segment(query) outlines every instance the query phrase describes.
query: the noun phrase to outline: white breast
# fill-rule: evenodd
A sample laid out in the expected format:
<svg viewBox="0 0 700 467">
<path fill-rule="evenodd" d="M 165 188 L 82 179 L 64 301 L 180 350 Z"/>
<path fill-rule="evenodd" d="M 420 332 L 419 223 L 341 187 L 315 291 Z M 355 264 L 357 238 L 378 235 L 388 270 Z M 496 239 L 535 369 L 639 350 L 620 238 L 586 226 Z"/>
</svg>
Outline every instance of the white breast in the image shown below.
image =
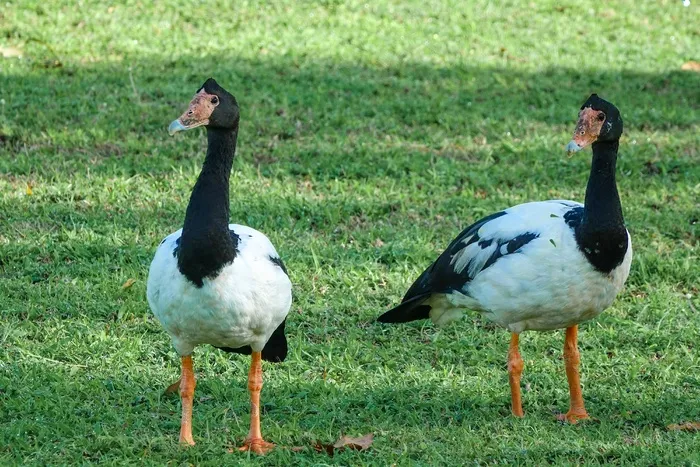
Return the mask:
<svg viewBox="0 0 700 467">
<path fill-rule="evenodd" d="M 175 243 L 181 234 L 181 229 L 167 237 L 159 247 L 150 268 L 147 289 L 147 298 L 152 311 L 172 338 L 174 346 L 181 355 L 189 355 L 197 344 L 210 344 L 215 346 L 236 348 L 248 345 L 255 351 L 261 350 L 273 332 L 285 318 L 291 305 L 291 283 L 288 277 L 270 258 L 278 258 L 277 252 L 265 235 L 249 227 L 232 224 L 228 227 L 239 236 L 238 252 L 233 262 L 225 267 L 214 279 L 205 278 L 203 287 L 198 288 L 178 271 L 176 259 L 173 254 Z"/>
</svg>

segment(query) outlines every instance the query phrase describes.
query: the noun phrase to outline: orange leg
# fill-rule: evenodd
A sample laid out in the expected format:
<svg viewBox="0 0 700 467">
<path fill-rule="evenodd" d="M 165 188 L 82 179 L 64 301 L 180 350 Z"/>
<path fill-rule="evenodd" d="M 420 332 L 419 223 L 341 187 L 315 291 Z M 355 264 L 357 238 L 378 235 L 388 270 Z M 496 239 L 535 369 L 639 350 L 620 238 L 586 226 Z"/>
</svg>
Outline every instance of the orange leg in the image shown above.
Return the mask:
<svg viewBox="0 0 700 467">
<path fill-rule="evenodd" d="M 520 384 L 521 376 L 524 365 L 518 348 L 519 342 L 519 335 L 513 332 L 511 336 L 511 341 L 508 353 L 508 363 L 509 381 L 511 390 L 512 408 L 513 415 L 517 417 L 523 417 L 524 413 L 522 408 Z"/>
<path fill-rule="evenodd" d="M 273 449 L 274 445 L 263 440 L 260 427 L 260 394 L 263 384 L 262 373 L 261 352 L 252 352 L 251 365 L 248 378 L 248 387 L 250 395 L 251 404 L 250 427 L 249 433 L 244 441 L 244 445 L 238 450 L 243 451 L 251 451 L 257 454 L 265 454 Z"/>
<path fill-rule="evenodd" d="M 195 444 L 192 437 L 192 416 L 194 389 L 196 385 L 193 370 L 193 364 L 191 355 L 182 357 L 182 370 L 179 389 L 182 403 L 182 414 L 181 429 L 179 441 L 183 444 L 191 445 Z M 171 385 L 170 389 L 175 385 Z"/>
<path fill-rule="evenodd" d="M 579 420 L 590 418 L 585 409 L 580 384 L 579 370 L 580 356 L 577 346 L 578 325 L 575 325 L 566 329 L 566 334 L 564 350 L 564 356 L 566 371 L 570 392 L 570 410 L 565 414 L 558 416 L 559 420 L 575 423 Z"/>
</svg>

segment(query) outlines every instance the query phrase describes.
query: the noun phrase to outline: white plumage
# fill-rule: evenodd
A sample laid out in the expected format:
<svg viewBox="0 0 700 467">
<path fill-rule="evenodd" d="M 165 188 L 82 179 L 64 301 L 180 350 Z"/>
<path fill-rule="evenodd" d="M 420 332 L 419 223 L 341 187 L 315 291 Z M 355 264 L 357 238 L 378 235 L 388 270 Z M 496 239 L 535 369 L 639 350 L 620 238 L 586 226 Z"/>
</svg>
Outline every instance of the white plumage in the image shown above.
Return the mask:
<svg viewBox="0 0 700 467">
<path fill-rule="evenodd" d="M 179 391 L 182 403 L 180 442 L 189 445 L 195 444 L 192 434 L 192 415 L 196 382 L 192 354 L 198 344 L 210 344 L 224 351 L 251 355 L 251 365 L 248 374 L 248 388 L 251 406 L 250 429 L 240 449 L 263 455 L 275 446 L 262 438 L 260 418 L 260 397 L 263 384 L 262 360 L 281 362 L 287 357 L 288 347 L 285 332 L 286 317 L 292 302 L 291 284 L 283 264 L 271 242 L 265 235 L 249 227 L 229 223 L 229 180 L 236 148 L 240 119 L 239 107 L 236 98 L 210 78 L 198 90 L 184 113 L 169 125 L 169 134 L 205 126 L 207 133 L 207 153 L 187 206 L 183 228 L 165 238 L 158 249 L 150 267 L 147 288 L 147 299 L 154 314 L 171 337 L 174 346 L 181 357 L 181 378 L 165 392 Z"/>
<path fill-rule="evenodd" d="M 255 351 L 261 351 L 267 341 L 287 315 L 292 302 L 291 282 L 280 266 L 270 259 L 279 257 L 273 245 L 263 233 L 246 226 L 230 224 L 229 229 L 239 237 L 238 253 L 232 263 L 225 266 L 214 279 L 204 278 L 204 284 L 200 289 L 179 272 L 175 253 L 183 229 L 181 229 L 166 237 L 157 250 L 150 268 L 147 287 L 147 298 L 152 311 L 172 338 L 174 347 L 180 355 L 189 355 L 197 344 L 208 344 L 218 347 L 237 348 L 248 345 Z"/>
<path fill-rule="evenodd" d="M 573 139 L 567 146 L 567 151 L 577 151 L 589 144 L 593 145 L 593 158 L 586 193 L 586 205 L 571 201 L 555 200 L 522 204 L 491 215 L 466 228 L 410 287 L 400 304 L 379 317 L 380 322 L 395 323 L 430 318 L 436 325 L 443 325 L 461 317 L 466 309 L 478 310 L 488 319 L 512 332 L 508 357 L 513 415 L 522 416 L 520 381 L 523 364 L 518 348 L 520 333 L 527 330 L 543 331 L 566 328 L 564 355 L 571 399 L 570 409 L 562 418 L 572 422 L 588 417 L 582 400 L 578 370 L 579 356 L 577 348 L 578 324 L 595 317 L 612 304 L 628 277 L 632 258 L 631 238 L 625 227 L 615 179 L 615 167 L 623 123 L 617 107 L 593 94 L 581 108 Z"/>
<path fill-rule="evenodd" d="M 481 241 L 493 240 L 489 246 L 482 248 L 479 242 L 474 242 L 458 251 L 452 258 L 452 266 L 459 275 L 467 266 L 470 279 L 463 287 L 448 294 L 437 294 L 430 298 L 430 319 L 441 326 L 462 316 L 462 311 L 469 309 L 482 311 L 486 318 L 516 333 L 528 330 L 552 330 L 571 326 L 595 317 L 610 305 L 623 286 L 629 274 L 632 255 L 631 238 L 623 262 L 608 274 L 603 274 L 595 269 L 577 246 L 574 232 L 564 219 L 565 213 L 584 205 L 571 201 L 554 200 L 521 204 L 504 210 L 505 214 L 487 222 L 475 233 Z M 513 253 L 507 253 L 507 241 L 531 233 L 538 235 Z M 498 248 L 503 256 L 487 267 L 482 269 Z M 462 240 L 460 244 L 468 244 L 471 236 Z"/>
</svg>

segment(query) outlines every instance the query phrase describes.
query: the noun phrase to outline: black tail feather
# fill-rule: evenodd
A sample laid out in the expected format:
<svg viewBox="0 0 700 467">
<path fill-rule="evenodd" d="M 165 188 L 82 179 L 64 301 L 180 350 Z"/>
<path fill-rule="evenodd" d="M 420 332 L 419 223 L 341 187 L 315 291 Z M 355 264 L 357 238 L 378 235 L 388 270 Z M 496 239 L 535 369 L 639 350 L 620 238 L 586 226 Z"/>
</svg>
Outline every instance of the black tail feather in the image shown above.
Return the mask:
<svg viewBox="0 0 700 467">
<path fill-rule="evenodd" d="M 288 346 L 285 334 L 285 330 L 286 318 L 276 329 L 262 350 L 262 358 L 267 361 L 277 363 L 281 362 L 285 360 L 288 352 Z"/>
<path fill-rule="evenodd" d="M 261 356 L 263 360 L 275 363 L 278 363 L 284 361 L 288 352 L 288 346 L 285 334 L 285 330 L 286 318 L 273 333 L 261 352 Z M 216 347 L 219 349 L 228 352 L 249 355 L 253 352 L 251 346 L 245 346 L 240 348 Z"/>
<path fill-rule="evenodd" d="M 429 314 L 431 307 L 422 303 L 430 296 L 430 292 L 413 297 L 381 315 L 377 320 L 377 321 L 385 323 L 400 323 L 429 318 Z"/>
</svg>

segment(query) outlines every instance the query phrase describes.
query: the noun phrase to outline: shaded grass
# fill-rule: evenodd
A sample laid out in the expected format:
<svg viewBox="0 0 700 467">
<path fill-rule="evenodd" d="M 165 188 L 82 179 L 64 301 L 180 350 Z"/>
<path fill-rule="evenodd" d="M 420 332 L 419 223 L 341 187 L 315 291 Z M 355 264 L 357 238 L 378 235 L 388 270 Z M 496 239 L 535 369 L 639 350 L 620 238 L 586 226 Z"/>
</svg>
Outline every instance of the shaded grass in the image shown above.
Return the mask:
<svg viewBox="0 0 700 467">
<path fill-rule="evenodd" d="M 308 446 L 315 441 L 374 432 L 377 440 L 369 453 L 344 452 L 331 460 L 311 452 L 280 451 L 249 463 L 300 464 L 614 463 L 669 464 L 700 462 L 698 434 L 667 432 L 666 424 L 700 418 L 698 263 L 698 230 L 700 186 L 699 74 L 679 71 L 682 63 L 697 58 L 698 36 L 680 2 L 541 2 L 524 9 L 516 2 L 307 2 L 207 2 L 197 6 L 170 1 L 158 5 L 85 3 L 79 10 L 67 3 L 26 1 L 1 11 L 0 44 L 22 48 L 26 57 L 0 62 L 0 463 L 184 463 L 211 465 L 246 463 L 247 456 L 226 451 L 240 442 L 247 429 L 246 359 L 201 347 L 194 356 L 198 380 L 194 421 L 195 449 L 178 449 L 179 402 L 160 394 L 179 374 L 177 357 L 144 300 L 148 264 L 160 239 L 179 227 L 206 146 L 201 132 L 168 139 L 165 129 L 208 75 L 214 76 L 237 96 L 242 108 L 240 145 L 232 179 L 231 220 L 265 231 L 283 256 L 295 287 L 295 300 L 289 322 L 290 356 L 283 365 L 266 366 L 264 434 L 282 446 Z M 577 426 L 558 425 L 551 414 L 565 410 L 568 396 L 561 355 L 562 333 L 529 334 L 523 339 L 525 419 L 511 419 L 505 362 L 508 334 L 474 315 L 442 331 L 421 323 L 392 327 L 378 326 L 371 321 L 400 298 L 408 285 L 460 229 L 487 213 L 524 201 L 553 198 L 583 199 L 590 154 L 569 159 L 561 152 L 573 129 L 577 108 L 591 91 L 616 103 L 626 119 L 617 178 L 636 253 L 628 286 L 609 311 L 581 328 L 582 377 L 588 409 L 597 420 Z M 138 281 L 125 291 L 120 286 L 130 277 Z"/>
</svg>

